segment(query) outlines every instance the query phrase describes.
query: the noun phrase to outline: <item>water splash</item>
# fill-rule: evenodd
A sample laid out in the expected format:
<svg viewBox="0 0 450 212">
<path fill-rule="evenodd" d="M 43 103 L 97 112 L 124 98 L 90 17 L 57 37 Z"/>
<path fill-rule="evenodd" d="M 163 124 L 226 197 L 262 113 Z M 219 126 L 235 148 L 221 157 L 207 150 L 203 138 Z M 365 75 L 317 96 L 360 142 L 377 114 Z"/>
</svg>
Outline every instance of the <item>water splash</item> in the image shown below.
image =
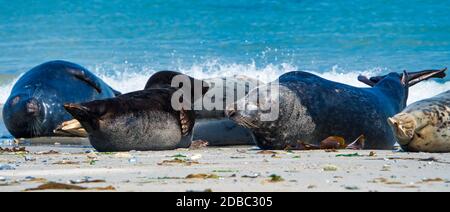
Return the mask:
<svg viewBox="0 0 450 212">
<path fill-rule="evenodd" d="M 217 60 L 212 60 L 206 62 L 184 67 L 178 67 L 176 70 L 200 79 L 231 76 L 236 75 L 244 75 L 249 77 L 256 78 L 264 82 L 268 82 L 272 81 L 281 75 L 288 72 L 301 70 L 301 69 L 289 63 L 271 64 L 260 67 L 254 62 L 246 64 L 230 63 L 222 63 Z M 133 66 L 132 64 L 125 64 L 117 65 L 106 64 L 87 67 L 115 89 L 124 93 L 130 92 L 143 89 L 149 77 L 158 71 L 150 67 Z M 357 77 L 361 74 L 369 76 L 379 75 L 388 72 L 383 68 L 377 67 L 365 70 L 345 70 L 336 65 L 327 70 L 321 72 L 314 70 L 304 70 L 322 77 L 326 79 L 359 87 L 367 87 L 358 81 Z M 433 81 L 427 81 L 419 84 L 411 88 L 410 97 L 408 102 L 411 103 L 436 95 L 445 91 L 450 90 L 450 82 L 440 83 Z M 0 85 L 0 104 L 4 103 L 8 97 L 13 86 L 17 79 L 12 82 L 4 85 Z"/>
</svg>

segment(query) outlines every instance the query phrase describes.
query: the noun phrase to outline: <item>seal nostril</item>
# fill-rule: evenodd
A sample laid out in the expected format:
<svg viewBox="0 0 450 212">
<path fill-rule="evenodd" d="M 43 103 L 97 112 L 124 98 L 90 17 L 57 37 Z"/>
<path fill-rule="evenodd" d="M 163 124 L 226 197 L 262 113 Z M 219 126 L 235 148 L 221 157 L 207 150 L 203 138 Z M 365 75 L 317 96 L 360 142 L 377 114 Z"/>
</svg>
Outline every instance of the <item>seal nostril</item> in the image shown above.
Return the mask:
<svg viewBox="0 0 450 212">
<path fill-rule="evenodd" d="M 29 100 L 26 105 L 26 109 L 28 113 L 36 116 L 39 114 L 39 107 L 38 102 L 34 99 L 30 100 Z"/>
</svg>

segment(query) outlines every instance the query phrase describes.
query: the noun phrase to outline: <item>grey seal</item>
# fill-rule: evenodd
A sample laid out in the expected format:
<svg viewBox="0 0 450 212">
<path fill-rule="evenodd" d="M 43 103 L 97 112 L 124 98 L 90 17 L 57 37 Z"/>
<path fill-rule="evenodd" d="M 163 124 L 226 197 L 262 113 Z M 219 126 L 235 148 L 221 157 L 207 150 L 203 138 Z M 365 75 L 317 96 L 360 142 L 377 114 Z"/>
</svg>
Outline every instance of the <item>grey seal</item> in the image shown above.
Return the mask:
<svg viewBox="0 0 450 212">
<path fill-rule="evenodd" d="M 391 118 L 388 119 L 389 124 L 391 125 L 398 142 L 404 151 L 419 152 L 450 152 L 450 90 L 434 97 L 413 103 L 400 113 Z"/>
<path fill-rule="evenodd" d="M 213 108 L 210 110 L 203 108 L 195 110 L 196 122 L 194 127 L 192 141 L 199 140 L 208 141 L 209 146 L 249 145 L 255 145 L 254 136 L 250 130 L 239 125 L 228 119 L 225 115 L 224 110 L 227 101 L 235 102 L 237 98 L 238 91 L 242 91 L 245 96 L 248 92 L 262 84 L 261 81 L 244 76 L 233 76 L 231 77 L 212 78 L 203 80 L 208 90 L 204 95 L 203 99 L 211 99 L 215 100 L 215 94 L 220 93 L 223 103 L 222 108 Z M 146 90 L 153 89 L 170 88 L 173 80 L 177 76 L 188 76 L 181 73 L 173 71 L 160 71 L 150 77 L 144 89 Z M 85 137 L 88 135 L 80 123 L 76 119 L 65 122 L 58 127 L 55 131 L 68 133 L 81 137 Z M 231 94 L 231 96 L 226 96 Z"/>
<path fill-rule="evenodd" d="M 112 98 L 103 100 L 99 100 L 78 104 L 69 103 L 64 106 L 67 111 L 79 122 L 83 129 L 87 132 L 90 142 L 95 149 L 102 152 L 112 152 L 136 150 L 139 151 L 162 150 L 170 150 L 178 148 L 187 148 L 191 145 L 192 130 L 195 124 L 195 114 L 191 107 L 189 110 L 173 108 L 172 99 L 175 92 L 194 92 L 192 91 L 183 91 L 179 88 L 166 86 L 162 86 L 157 88 L 151 88 L 122 95 Z M 189 78 L 192 83 L 195 83 L 195 79 Z M 196 98 L 192 97 L 189 101 L 193 102 Z M 208 90 L 207 87 L 202 92 L 202 94 Z"/>
<path fill-rule="evenodd" d="M 261 96 L 260 90 L 270 90 L 263 87 L 254 90 L 244 99 L 231 106 L 226 113 L 235 122 L 252 130 L 256 138 L 257 145 L 263 149 L 302 149 L 303 144 L 319 145 L 320 141 L 330 136 L 340 136 L 351 142 L 362 135 L 366 138 L 365 149 L 391 149 L 396 141 L 394 134 L 386 120 L 404 109 L 408 98 L 409 87 L 429 78 L 440 78 L 445 76 L 445 69 L 410 73 L 405 72 L 401 74 L 395 73 L 369 79 L 361 76 L 361 81 L 374 87 L 371 88 L 359 88 L 327 80 L 310 73 L 298 71 L 285 74 L 271 85 L 278 88 L 276 92 Z M 278 109 L 280 115 L 271 121 L 264 120 L 263 116 L 268 113 L 267 109 Z M 245 109 L 237 110 L 235 105 L 245 105 Z"/>
</svg>

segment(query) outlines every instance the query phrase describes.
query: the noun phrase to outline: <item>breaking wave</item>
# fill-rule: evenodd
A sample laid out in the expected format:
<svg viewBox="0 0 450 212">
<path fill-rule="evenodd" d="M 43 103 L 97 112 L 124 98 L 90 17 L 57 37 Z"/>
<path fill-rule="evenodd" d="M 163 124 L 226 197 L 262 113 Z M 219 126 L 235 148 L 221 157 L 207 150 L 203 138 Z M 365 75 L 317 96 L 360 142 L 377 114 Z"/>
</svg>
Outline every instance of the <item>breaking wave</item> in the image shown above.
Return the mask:
<svg viewBox="0 0 450 212">
<path fill-rule="evenodd" d="M 272 64 L 260 67 L 254 63 L 244 64 L 224 64 L 217 61 L 211 61 L 200 64 L 185 67 L 180 67 L 176 70 L 200 79 L 231 76 L 236 75 L 245 75 L 249 77 L 257 78 L 264 82 L 268 82 L 272 81 L 282 74 L 293 71 L 301 70 L 297 67 L 288 63 Z M 140 67 L 139 68 L 127 65 L 95 65 L 97 66 L 87 67 L 115 89 L 124 93 L 143 89 L 148 78 L 154 73 L 158 71 L 152 68 Z M 366 86 L 357 80 L 358 75 L 362 74 L 370 76 L 379 75 L 387 72 L 387 70 L 380 68 L 376 68 L 365 70 L 345 70 L 336 66 L 321 72 L 313 70 L 303 70 L 313 73 L 330 80 L 364 88 Z M 419 84 L 411 88 L 409 104 L 436 95 L 445 91 L 450 90 L 450 82 L 441 83 L 434 81 L 427 81 Z M 16 80 L 12 82 L 0 85 L 0 103 L 5 103 Z"/>
</svg>

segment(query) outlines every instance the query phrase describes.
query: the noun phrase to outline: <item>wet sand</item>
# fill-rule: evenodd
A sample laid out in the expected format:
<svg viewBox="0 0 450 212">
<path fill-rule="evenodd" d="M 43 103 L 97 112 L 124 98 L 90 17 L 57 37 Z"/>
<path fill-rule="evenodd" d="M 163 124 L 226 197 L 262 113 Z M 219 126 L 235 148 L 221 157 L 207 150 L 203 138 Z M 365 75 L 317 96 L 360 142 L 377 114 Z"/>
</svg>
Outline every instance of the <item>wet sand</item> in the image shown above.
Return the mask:
<svg viewBox="0 0 450 212">
<path fill-rule="evenodd" d="M 341 150 L 337 152 L 315 151 L 261 151 L 252 146 L 219 148 L 208 147 L 196 150 L 181 149 L 172 151 L 112 153 L 96 153 L 91 147 L 83 147 L 85 140 L 78 140 L 80 145 L 69 146 L 65 145 L 49 145 L 52 141 L 45 144 L 34 146 L 26 146 L 27 152 L 0 153 L 0 165 L 9 170 L 0 170 L 0 191 L 24 191 L 31 188 L 35 188 L 48 182 L 55 182 L 90 188 L 104 189 L 111 191 L 201 191 L 209 190 L 218 191 L 321 191 L 450 191 L 450 154 L 401 153 L 390 151 L 353 151 Z M 80 183 L 87 180 L 95 182 Z"/>
</svg>

